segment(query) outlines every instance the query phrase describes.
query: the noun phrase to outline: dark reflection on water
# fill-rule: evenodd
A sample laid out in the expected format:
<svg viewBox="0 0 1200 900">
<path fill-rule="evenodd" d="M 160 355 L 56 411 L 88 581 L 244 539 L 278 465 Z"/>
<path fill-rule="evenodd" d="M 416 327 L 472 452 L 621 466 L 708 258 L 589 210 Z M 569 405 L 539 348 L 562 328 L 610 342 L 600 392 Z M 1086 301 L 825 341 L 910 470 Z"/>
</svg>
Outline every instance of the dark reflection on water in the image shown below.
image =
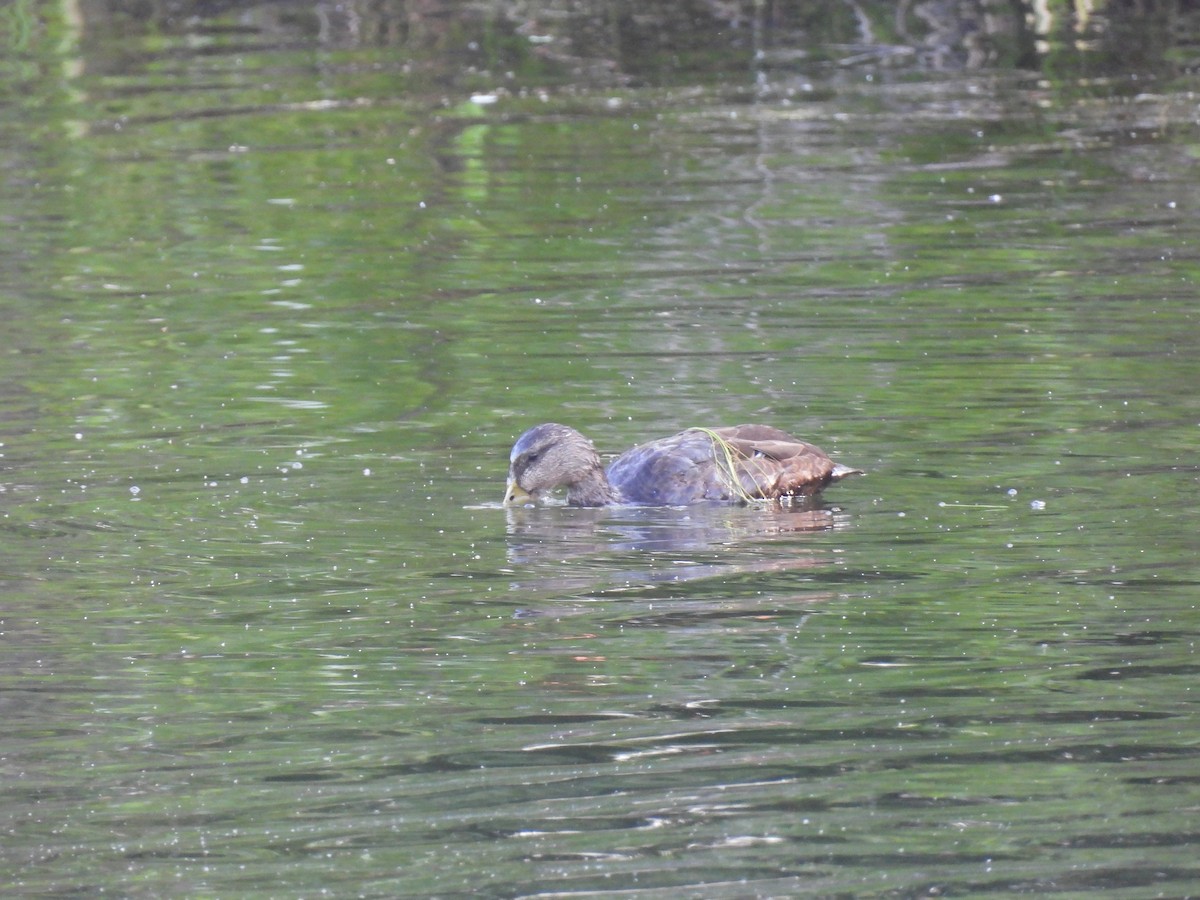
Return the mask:
<svg viewBox="0 0 1200 900">
<path fill-rule="evenodd" d="M 515 564 L 530 565 L 553 554 L 560 561 L 573 556 L 593 556 L 597 554 L 673 552 L 710 549 L 733 544 L 762 541 L 799 532 L 833 529 L 837 521 L 833 510 L 814 503 L 772 504 L 748 509 L 734 506 L 705 505 L 682 509 L 623 508 L 618 510 L 561 508 L 507 509 L 510 560 Z"/>
</svg>

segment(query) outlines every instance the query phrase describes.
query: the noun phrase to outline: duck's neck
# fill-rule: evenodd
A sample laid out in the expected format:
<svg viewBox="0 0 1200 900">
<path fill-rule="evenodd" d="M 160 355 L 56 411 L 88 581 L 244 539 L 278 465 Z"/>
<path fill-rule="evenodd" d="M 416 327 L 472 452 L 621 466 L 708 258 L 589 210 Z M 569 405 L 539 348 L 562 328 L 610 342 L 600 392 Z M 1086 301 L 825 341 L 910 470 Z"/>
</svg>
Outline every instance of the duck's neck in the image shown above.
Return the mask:
<svg viewBox="0 0 1200 900">
<path fill-rule="evenodd" d="M 621 497 L 619 493 L 609 482 L 602 468 L 598 467 L 576 482 L 568 486 L 568 502 L 571 506 L 594 507 L 616 504 L 621 502 Z"/>
</svg>

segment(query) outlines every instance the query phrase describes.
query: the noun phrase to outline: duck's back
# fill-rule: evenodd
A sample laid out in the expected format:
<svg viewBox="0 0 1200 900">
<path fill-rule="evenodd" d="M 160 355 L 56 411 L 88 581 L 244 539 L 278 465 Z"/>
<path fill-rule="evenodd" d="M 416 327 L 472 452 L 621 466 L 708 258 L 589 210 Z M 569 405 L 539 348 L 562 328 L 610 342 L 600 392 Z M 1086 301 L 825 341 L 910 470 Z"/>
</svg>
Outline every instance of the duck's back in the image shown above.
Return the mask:
<svg viewBox="0 0 1200 900">
<path fill-rule="evenodd" d="M 709 429 L 695 428 L 635 447 L 618 457 L 607 469 L 608 479 L 627 502 L 650 505 L 683 505 L 704 501 L 743 501 L 753 499 L 767 499 L 816 493 L 833 479 L 854 471 L 836 464 L 819 449 L 774 427 L 753 424 Z"/>
</svg>

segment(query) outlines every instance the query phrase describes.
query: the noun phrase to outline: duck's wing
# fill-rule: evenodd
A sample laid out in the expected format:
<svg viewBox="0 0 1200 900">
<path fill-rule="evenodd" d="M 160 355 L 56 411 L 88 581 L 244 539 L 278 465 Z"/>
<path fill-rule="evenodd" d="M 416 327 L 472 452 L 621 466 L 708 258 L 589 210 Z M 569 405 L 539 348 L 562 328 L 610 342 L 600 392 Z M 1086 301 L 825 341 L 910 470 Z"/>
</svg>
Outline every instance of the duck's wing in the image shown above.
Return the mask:
<svg viewBox="0 0 1200 900">
<path fill-rule="evenodd" d="M 738 451 L 737 469 L 741 486 L 750 496 L 768 498 L 815 494 L 832 481 L 858 471 L 835 463 L 818 447 L 773 427 L 753 423 L 712 430 L 724 444 Z M 718 456 L 717 463 L 719 469 L 721 461 Z"/>
<path fill-rule="evenodd" d="M 683 505 L 703 501 L 745 501 L 814 493 L 849 470 L 838 466 L 817 448 L 769 425 L 743 425 L 711 429 L 697 428 L 635 447 L 616 459 L 608 468 L 608 479 L 627 502 L 654 505 Z"/>
<path fill-rule="evenodd" d="M 607 469 L 607 476 L 611 485 L 617 489 L 626 502 L 650 505 L 685 505 L 705 499 L 712 489 L 713 462 L 712 439 L 697 431 L 685 431 L 671 436 L 636 446 L 613 461 Z M 728 499 L 717 495 L 711 499 Z"/>
</svg>

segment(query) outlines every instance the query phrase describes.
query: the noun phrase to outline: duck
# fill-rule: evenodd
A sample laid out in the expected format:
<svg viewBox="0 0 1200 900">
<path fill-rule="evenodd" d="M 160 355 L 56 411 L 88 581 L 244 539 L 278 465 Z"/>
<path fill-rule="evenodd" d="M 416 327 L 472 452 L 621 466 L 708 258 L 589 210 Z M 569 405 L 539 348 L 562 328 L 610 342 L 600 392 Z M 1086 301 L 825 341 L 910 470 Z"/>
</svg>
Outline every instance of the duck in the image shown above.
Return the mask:
<svg viewBox="0 0 1200 900">
<path fill-rule="evenodd" d="M 683 506 L 703 502 L 748 502 L 812 496 L 834 481 L 862 471 L 835 462 L 820 448 L 769 425 L 749 424 L 713 428 L 695 427 L 638 445 L 618 456 L 605 468 L 592 442 L 576 429 L 559 423 L 542 423 L 527 430 L 516 440 L 510 453 L 504 506 L 523 506 L 543 500 L 556 489 L 565 486 L 568 506 L 585 507 L 628 505 L 653 506 Z"/>
</svg>

